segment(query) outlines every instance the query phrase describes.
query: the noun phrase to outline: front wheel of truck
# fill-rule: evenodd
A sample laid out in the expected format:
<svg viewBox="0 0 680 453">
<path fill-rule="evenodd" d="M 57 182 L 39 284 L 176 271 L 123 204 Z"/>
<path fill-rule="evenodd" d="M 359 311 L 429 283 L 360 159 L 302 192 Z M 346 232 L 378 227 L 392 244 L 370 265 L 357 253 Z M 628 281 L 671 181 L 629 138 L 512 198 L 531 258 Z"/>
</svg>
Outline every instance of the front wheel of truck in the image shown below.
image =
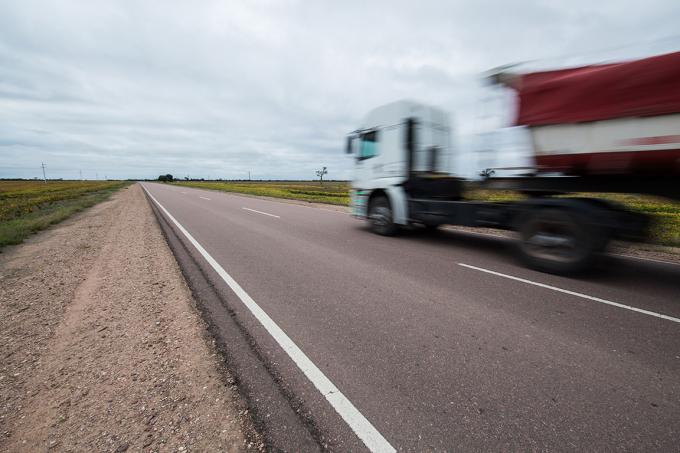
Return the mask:
<svg viewBox="0 0 680 453">
<path fill-rule="evenodd" d="M 393 214 L 389 200 L 384 196 L 378 196 L 370 202 L 368 209 L 368 219 L 371 229 L 374 233 L 386 236 L 391 236 L 397 233 L 398 226 L 394 223 Z"/>
</svg>

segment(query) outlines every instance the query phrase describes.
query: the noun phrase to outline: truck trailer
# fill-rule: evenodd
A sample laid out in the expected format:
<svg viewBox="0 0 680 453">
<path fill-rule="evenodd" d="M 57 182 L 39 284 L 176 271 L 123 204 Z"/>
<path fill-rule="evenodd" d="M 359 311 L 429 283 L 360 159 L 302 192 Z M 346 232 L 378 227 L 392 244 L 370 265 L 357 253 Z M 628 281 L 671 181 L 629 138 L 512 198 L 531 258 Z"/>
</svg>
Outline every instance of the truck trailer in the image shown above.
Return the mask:
<svg viewBox="0 0 680 453">
<path fill-rule="evenodd" d="M 574 196 L 581 192 L 598 193 L 616 192 L 645 194 L 680 199 L 680 52 L 635 61 L 523 74 L 500 72 L 492 74 L 488 79 L 516 90 L 518 102 L 516 125 L 526 126 L 532 135 L 534 164 L 519 176 L 497 177 L 489 170 L 483 180 L 474 182 L 455 176 L 451 170 L 452 152 L 448 114 L 441 109 L 413 101 L 398 101 L 375 109 L 368 113 L 359 128 L 348 135 L 346 149 L 355 161 L 351 192 L 351 215 L 368 220 L 373 233 L 392 236 L 401 228 L 418 225 L 432 229 L 442 225 L 496 228 L 518 232 L 517 249 L 520 257 L 530 267 L 550 273 L 567 274 L 583 271 L 591 266 L 612 239 L 639 241 L 646 237 L 650 219 L 605 199 Z M 465 190 L 471 188 L 512 190 L 525 194 L 527 198 L 514 202 L 483 202 L 465 200 Z"/>
</svg>

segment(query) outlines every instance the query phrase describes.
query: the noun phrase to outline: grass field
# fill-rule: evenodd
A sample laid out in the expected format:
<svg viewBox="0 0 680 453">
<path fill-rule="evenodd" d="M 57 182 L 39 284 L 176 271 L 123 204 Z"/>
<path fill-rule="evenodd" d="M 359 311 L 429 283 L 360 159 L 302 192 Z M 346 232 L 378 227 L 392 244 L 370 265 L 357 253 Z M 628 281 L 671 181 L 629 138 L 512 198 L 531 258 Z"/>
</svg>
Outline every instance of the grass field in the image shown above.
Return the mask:
<svg viewBox="0 0 680 453">
<path fill-rule="evenodd" d="M 63 220 L 75 213 L 102 201 L 109 197 L 112 193 L 128 184 L 124 182 L 112 181 L 50 181 L 46 183 L 41 181 L 0 181 L 0 247 L 20 243 L 31 234 Z"/>
<path fill-rule="evenodd" d="M 259 181 L 215 182 L 181 181 L 173 184 L 200 188 L 247 194 L 280 198 L 341 205 L 349 205 L 349 183 L 332 181 L 321 184 L 317 181 Z"/>
<path fill-rule="evenodd" d="M 349 201 L 349 192 L 350 186 L 348 182 L 325 182 L 321 186 L 318 181 L 267 181 L 207 182 L 181 181 L 173 184 L 209 189 L 314 202 L 320 202 L 341 205 L 347 205 Z M 656 197 L 628 194 L 579 194 L 579 196 L 588 196 L 605 198 L 619 203 L 634 211 L 645 213 L 651 215 L 653 220 L 650 242 L 662 245 L 680 247 L 680 203 Z M 486 201 L 493 201 L 500 202 L 521 199 L 522 195 L 516 192 L 504 191 L 475 190 L 467 193 L 465 198 Z"/>
</svg>

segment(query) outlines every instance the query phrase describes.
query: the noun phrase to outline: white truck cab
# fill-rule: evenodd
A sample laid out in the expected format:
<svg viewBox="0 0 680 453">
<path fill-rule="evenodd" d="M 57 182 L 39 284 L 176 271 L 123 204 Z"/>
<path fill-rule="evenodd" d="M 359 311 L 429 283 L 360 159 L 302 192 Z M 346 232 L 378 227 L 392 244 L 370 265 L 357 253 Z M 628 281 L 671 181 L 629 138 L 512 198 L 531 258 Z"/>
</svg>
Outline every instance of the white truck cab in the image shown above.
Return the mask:
<svg viewBox="0 0 680 453">
<path fill-rule="evenodd" d="M 406 100 L 402 100 L 379 107 L 371 111 L 361 123 L 361 127 L 348 136 L 347 152 L 353 155 L 355 162 L 354 175 L 352 181 L 351 203 L 353 215 L 360 218 L 367 218 L 369 202 L 377 197 L 382 197 L 388 201 L 393 223 L 399 225 L 407 225 L 409 221 L 408 204 L 404 184 L 416 175 L 448 175 L 447 171 L 450 164 L 450 135 L 448 115 L 442 109 Z"/>
</svg>

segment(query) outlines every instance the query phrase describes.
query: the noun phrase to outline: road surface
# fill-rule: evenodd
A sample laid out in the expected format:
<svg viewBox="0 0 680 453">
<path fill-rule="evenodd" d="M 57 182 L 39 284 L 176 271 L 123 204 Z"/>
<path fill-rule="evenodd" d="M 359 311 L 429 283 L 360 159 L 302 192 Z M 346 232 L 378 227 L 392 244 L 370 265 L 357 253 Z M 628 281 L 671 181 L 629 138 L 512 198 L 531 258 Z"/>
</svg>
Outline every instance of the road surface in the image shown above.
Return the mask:
<svg viewBox="0 0 680 453">
<path fill-rule="evenodd" d="M 308 412 L 309 423 L 336 451 L 677 451 L 680 441 L 680 265 L 612 257 L 602 269 L 578 280 L 526 270 L 515 262 L 507 239 L 447 231 L 433 235 L 410 233 L 395 238 L 369 234 L 364 223 L 333 210 L 184 187 L 144 183 L 152 201 L 181 238 L 225 283 L 225 297 L 232 311 L 267 360 L 280 385 Z"/>
</svg>

